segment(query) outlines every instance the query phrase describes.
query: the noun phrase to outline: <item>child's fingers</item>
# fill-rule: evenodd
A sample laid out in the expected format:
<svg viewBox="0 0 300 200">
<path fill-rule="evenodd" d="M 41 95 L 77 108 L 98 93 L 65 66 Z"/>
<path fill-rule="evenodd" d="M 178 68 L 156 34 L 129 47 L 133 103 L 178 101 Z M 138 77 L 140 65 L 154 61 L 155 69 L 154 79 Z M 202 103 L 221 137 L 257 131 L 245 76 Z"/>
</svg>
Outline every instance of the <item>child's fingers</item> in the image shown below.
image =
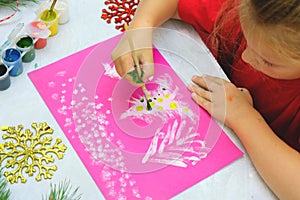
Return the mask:
<svg viewBox="0 0 300 200">
<path fill-rule="evenodd" d="M 145 82 L 149 80 L 154 74 L 154 68 L 153 53 L 152 48 L 147 48 L 149 49 L 144 49 L 141 51 L 139 52 L 141 53 L 138 58 L 139 58 L 140 66 L 141 66 L 143 71 L 144 71 L 144 74 L 142 78 L 143 82 Z"/>
<path fill-rule="evenodd" d="M 154 73 L 154 64 L 150 63 L 146 63 L 148 64 L 144 64 L 143 63 L 142 68 L 144 72 L 144 77 L 143 75 L 142 79 L 144 83 L 146 82 L 153 77 Z"/>
<path fill-rule="evenodd" d="M 205 89 L 208 90 L 208 88 L 206 82 L 203 77 L 204 76 L 193 76 L 192 79 L 192 81 L 200 87 Z"/>
<path fill-rule="evenodd" d="M 191 84 L 190 84 L 188 88 L 191 92 L 198 96 L 200 96 L 200 97 L 205 99 L 206 100 L 211 102 L 212 97 L 211 96 L 211 92 L 205 89 L 195 85 Z"/>
<path fill-rule="evenodd" d="M 212 106 L 212 102 L 195 93 L 192 93 L 192 98 L 196 103 L 202 107 L 207 111 L 210 113 L 211 113 Z"/>
<path fill-rule="evenodd" d="M 117 73 L 121 76 L 119 77 L 124 77 L 127 73 L 133 70 L 134 70 L 134 64 L 132 59 L 131 54 L 126 54 L 128 55 L 125 55 L 121 57 L 120 57 L 116 60 L 114 62 Z"/>
<path fill-rule="evenodd" d="M 192 81 L 201 87 L 211 92 L 216 91 L 225 90 L 225 85 L 230 82 L 228 82 L 221 78 L 207 75 L 202 75 L 204 76 L 193 76 Z"/>
</svg>

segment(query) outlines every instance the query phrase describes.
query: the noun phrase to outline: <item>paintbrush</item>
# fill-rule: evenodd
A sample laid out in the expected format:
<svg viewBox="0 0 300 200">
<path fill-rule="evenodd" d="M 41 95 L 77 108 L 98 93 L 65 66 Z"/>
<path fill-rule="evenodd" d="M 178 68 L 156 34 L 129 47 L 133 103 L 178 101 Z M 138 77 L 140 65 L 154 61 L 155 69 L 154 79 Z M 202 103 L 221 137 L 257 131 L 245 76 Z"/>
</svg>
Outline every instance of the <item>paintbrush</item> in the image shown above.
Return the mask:
<svg viewBox="0 0 300 200">
<path fill-rule="evenodd" d="M 136 52 L 134 48 L 134 45 L 131 39 L 127 37 L 131 51 L 132 51 L 132 55 L 134 64 L 134 70 L 130 72 L 126 73 L 132 77 L 134 82 L 138 84 L 141 84 L 142 82 L 142 86 L 141 87 L 143 92 L 145 96 L 145 98 L 147 105 L 147 110 L 152 110 L 151 103 L 150 105 L 151 100 L 148 98 L 151 98 L 150 94 L 147 89 L 145 84 L 142 79 L 144 72 L 142 68 L 140 67 L 137 56 L 136 57 Z M 125 24 L 124 25 L 125 30 L 127 30 L 128 26 L 129 25 Z"/>
</svg>

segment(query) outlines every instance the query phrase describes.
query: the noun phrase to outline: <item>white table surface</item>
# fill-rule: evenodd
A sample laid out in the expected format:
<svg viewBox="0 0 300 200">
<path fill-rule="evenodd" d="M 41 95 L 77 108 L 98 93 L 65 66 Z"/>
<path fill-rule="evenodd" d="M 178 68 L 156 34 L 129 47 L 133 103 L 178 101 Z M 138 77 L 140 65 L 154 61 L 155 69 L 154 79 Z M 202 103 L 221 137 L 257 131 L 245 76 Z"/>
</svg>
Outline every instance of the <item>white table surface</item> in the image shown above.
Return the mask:
<svg viewBox="0 0 300 200">
<path fill-rule="evenodd" d="M 39 68 L 58 60 L 92 45 L 105 40 L 120 33 L 119 31 L 114 28 L 114 24 L 108 25 L 105 21 L 100 18 L 102 9 L 106 7 L 103 0 L 92 0 L 88 1 L 80 0 L 69 0 L 70 22 L 59 26 L 59 31 L 57 35 L 48 39 L 48 45 L 43 49 L 37 50 L 35 60 L 30 63 L 24 64 L 24 71 L 20 76 L 11 78 L 11 85 L 9 89 L 4 91 L 0 91 L 0 126 L 16 126 L 23 123 L 24 128 L 31 128 L 32 122 L 47 122 L 49 126 L 54 129 L 55 137 L 59 137 L 68 148 L 62 161 L 57 159 L 55 163 L 59 169 L 55 171 L 52 179 L 38 182 L 32 177 L 28 178 L 26 183 L 8 184 L 12 192 L 11 199 L 20 200 L 25 200 L 42 199 L 42 196 L 48 194 L 50 189 L 50 182 L 57 183 L 65 179 L 70 180 L 73 187 L 79 186 L 79 193 L 82 193 L 82 200 L 96 200 L 105 199 L 75 152 L 54 118 L 39 95 L 37 91 L 28 77 L 27 73 L 35 69 L 36 65 Z M 208 178 L 172 198 L 177 200 L 200 199 L 216 200 L 221 199 L 257 199 L 261 200 L 276 199 L 276 198 L 261 179 L 252 164 L 246 153 L 243 157 L 235 161 Z M 176 21 L 170 21 L 162 26 L 168 29 L 158 30 L 154 42 L 157 47 L 186 84 L 189 82 L 190 77 L 194 74 L 206 73 L 226 78 L 221 69 L 212 60 L 207 62 L 212 64 L 208 65 L 201 59 L 201 54 L 196 45 L 201 45 L 201 41 L 199 37 L 192 27 L 186 24 Z M 33 4 L 28 6 L 19 8 L 21 11 L 7 23 L 0 23 L 0 44 L 3 43 L 10 32 L 15 26 L 19 22 L 29 23 L 36 18 L 34 12 L 39 5 Z M 229 129 L 225 128 L 225 131 L 238 147 L 244 151 L 243 147 L 237 138 Z M 199 68 L 196 72 L 192 67 L 182 69 L 182 65 L 186 62 Z M 0 8 L 0 17 L 7 11 Z M 170 34 L 169 29 L 175 29 L 174 34 Z"/>
</svg>

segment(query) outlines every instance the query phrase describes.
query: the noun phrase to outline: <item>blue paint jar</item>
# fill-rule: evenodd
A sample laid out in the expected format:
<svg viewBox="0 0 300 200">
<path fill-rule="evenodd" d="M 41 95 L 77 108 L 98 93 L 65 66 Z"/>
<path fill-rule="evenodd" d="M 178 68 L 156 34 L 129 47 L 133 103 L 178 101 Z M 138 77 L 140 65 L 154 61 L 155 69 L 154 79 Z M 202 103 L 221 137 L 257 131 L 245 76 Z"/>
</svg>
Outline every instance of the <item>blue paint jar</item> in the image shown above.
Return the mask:
<svg viewBox="0 0 300 200">
<path fill-rule="evenodd" d="M 13 66 L 9 73 L 11 77 L 12 76 L 16 76 L 20 75 L 23 71 L 22 55 L 20 51 L 14 48 L 10 48 L 5 50 L 2 56 L 3 63 L 8 67 L 11 68 L 9 67 Z"/>
</svg>

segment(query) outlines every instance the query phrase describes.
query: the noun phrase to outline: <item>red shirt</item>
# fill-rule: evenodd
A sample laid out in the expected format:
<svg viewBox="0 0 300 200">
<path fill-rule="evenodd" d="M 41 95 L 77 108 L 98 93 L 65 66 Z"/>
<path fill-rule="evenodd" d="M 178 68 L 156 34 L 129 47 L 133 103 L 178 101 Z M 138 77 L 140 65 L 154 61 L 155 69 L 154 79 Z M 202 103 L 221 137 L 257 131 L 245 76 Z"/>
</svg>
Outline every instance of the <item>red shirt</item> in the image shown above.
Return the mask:
<svg viewBox="0 0 300 200">
<path fill-rule="evenodd" d="M 300 152 L 300 85 L 300 79 L 290 80 L 281 80 L 272 78 L 256 70 L 242 60 L 240 55 L 244 51 L 246 43 L 243 37 L 236 54 L 237 58 L 233 65 L 228 69 L 223 69 L 227 74 L 230 80 L 238 87 L 243 87 L 248 89 L 252 96 L 254 103 L 254 107 L 259 111 L 276 134 L 288 144 L 299 152 Z M 208 34 L 212 32 L 214 24 L 216 20 L 218 12 L 225 0 L 180 0 L 178 6 L 179 15 L 183 21 L 192 24 L 209 48 L 212 50 L 212 46 L 207 41 Z M 231 38 L 232 47 L 236 41 L 236 38 Z M 225 30 L 224 36 L 226 39 L 226 35 Z"/>
</svg>

